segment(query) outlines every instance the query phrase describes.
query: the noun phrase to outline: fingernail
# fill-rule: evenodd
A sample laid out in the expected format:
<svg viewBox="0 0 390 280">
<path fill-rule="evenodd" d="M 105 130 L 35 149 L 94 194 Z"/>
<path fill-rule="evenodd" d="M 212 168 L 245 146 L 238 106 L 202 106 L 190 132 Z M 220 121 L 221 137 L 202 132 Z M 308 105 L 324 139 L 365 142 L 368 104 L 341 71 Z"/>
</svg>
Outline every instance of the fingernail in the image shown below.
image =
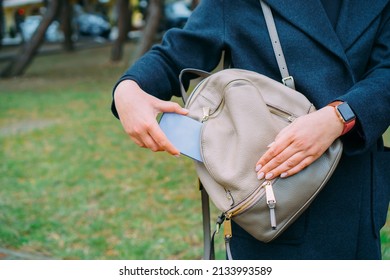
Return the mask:
<svg viewBox="0 0 390 280">
<path fill-rule="evenodd" d="M 266 146 L 269 148 L 276 142 L 273 142 L 268 145 Z"/>
<path fill-rule="evenodd" d="M 180 154 L 176 154 L 178 155 L 174 155 L 174 157 L 179 158 L 180 158 Z"/>
<path fill-rule="evenodd" d="M 267 173 L 265 177 L 266 180 L 267 178 L 267 180 L 272 178 L 273 177 L 273 173 Z"/>
<path fill-rule="evenodd" d="M 283 173 L 279 176 L 282 178 L 283 178 L 287 177 L 288 173 L 286 172 Z"/>
<path fill-rule="evenodd" d="M 262 173 L 258 174 L 257 178 L 259 179 L 257 180 L 260 180 L 264 178 L 264 172 L 260 172 Z"/>
<path fill-rule="evenodd" d="M 255 171 L 258 172 L 262 167 L 263 166 L 259 164 L 258 166 L 257 164 Z"/>
</svg>

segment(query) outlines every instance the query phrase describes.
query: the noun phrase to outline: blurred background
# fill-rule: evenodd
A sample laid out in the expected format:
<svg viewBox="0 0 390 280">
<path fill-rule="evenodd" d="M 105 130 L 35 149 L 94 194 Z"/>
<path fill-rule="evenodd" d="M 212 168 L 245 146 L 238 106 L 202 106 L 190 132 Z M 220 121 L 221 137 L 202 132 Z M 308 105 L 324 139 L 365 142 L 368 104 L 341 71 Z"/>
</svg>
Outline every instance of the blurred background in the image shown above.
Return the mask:
<svg viewBox="0 0 390 280">
<path fill-rule="evenodd" d="M 161 40 L 162 35 L 170 28 L 182 28 L 199 1 L 137 0 L 0 0 L 0 235 L 0 259 L 200 259 L 202 255 L 202 226 L 200 200 L 196 174 L 192 161 L 184 157 L 175 158 L 163 153 L 152 153 L 133 144 L 124 133 L 119 122 L 110 113 L 112 86 L 133 61 Z M 383 257 L 390 260 L 390 226 L 389 221 L 382 231 Z M 221 235 L 217 240 L 217 258 L 224 259 L 224 245 Z M 390 132 L 384 135 L 386 143 L 390 146 Z M 219 212 L 212 206 L 212 218 Z"/>
</svg>

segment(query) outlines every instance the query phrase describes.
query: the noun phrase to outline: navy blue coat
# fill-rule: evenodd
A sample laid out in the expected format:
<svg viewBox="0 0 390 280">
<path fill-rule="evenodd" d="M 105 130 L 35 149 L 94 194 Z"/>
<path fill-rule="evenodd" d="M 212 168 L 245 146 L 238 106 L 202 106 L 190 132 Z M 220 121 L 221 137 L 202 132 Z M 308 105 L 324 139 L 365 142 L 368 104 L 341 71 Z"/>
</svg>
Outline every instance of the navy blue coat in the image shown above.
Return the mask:
<svg viewBox="0 0 390 280">
<path fill-rule="evenodd" d="M 272 9 L 289 70 L 296 83 L 297 90 L 305 94 L 318 109 L 336 99 L 348 101 L 358 119 L 355 129 L 343 137 L 345 152 L 337 169 L 330 181 L 311 206 L 280 238 L 269 244 L 264 244 L 253 239 L 235 224 L 232 243 L 233 258 L 280 259 L 380 259 L 380 247 L 379 232 L 386 220 L 390 195 L 390 152 L 384 150 L 382 136 L 390 124 L 390 0 L 344 0 L 341 9 L 337 26 L 333 28 L 319 0 L 267 0 Z M 280 76 L 260 5 L 258 0 L 202 0 L 183 30 L 174 29 L 167 32 L 162 43 L 156 46 L 129 69 L 120 80 L 133 79 L 147 92 L 167 101 L 174 95 L 179 95 L 178 73 L 184 68 L 190 67 L 211 71 L 216 67 L 224 50 L 230 50 L 233 67 L 252 70 L 280 81 Z M 112 112 L 117 116 L 114 103 Z"/>
</svg>

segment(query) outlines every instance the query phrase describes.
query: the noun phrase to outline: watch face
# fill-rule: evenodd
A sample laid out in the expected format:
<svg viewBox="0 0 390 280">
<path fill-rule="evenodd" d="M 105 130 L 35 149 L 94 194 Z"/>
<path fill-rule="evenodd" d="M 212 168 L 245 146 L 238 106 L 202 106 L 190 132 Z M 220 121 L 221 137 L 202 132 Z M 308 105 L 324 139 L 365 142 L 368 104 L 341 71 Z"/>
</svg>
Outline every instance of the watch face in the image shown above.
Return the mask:
<svg viewBox="0 0 390 280">
<path fill-rule="evenodd" d="M 345 102 L 337 106 L 337 109 L 344 120 L 345 122 L 349 122 L 353 120 L 355 117 L 355 115 L 349 105 Z"/>
</svg>

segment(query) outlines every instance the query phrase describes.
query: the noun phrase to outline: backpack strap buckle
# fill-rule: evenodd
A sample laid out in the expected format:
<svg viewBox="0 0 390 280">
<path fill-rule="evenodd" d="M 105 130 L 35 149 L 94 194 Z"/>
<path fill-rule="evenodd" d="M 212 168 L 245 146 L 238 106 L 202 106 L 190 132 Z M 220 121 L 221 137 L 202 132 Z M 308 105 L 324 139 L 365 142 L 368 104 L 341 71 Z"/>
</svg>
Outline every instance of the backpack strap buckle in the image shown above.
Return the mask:
<svg viewBox="0 0 390 280">
<path fill-rule="evenodd" d="M 293 77 L 291 76 L 289 76 L 284 78 L 283 77 L 282 81 L 284 85 L 290 88 L 295 90 L 295 82 Z"/>
</svg>

